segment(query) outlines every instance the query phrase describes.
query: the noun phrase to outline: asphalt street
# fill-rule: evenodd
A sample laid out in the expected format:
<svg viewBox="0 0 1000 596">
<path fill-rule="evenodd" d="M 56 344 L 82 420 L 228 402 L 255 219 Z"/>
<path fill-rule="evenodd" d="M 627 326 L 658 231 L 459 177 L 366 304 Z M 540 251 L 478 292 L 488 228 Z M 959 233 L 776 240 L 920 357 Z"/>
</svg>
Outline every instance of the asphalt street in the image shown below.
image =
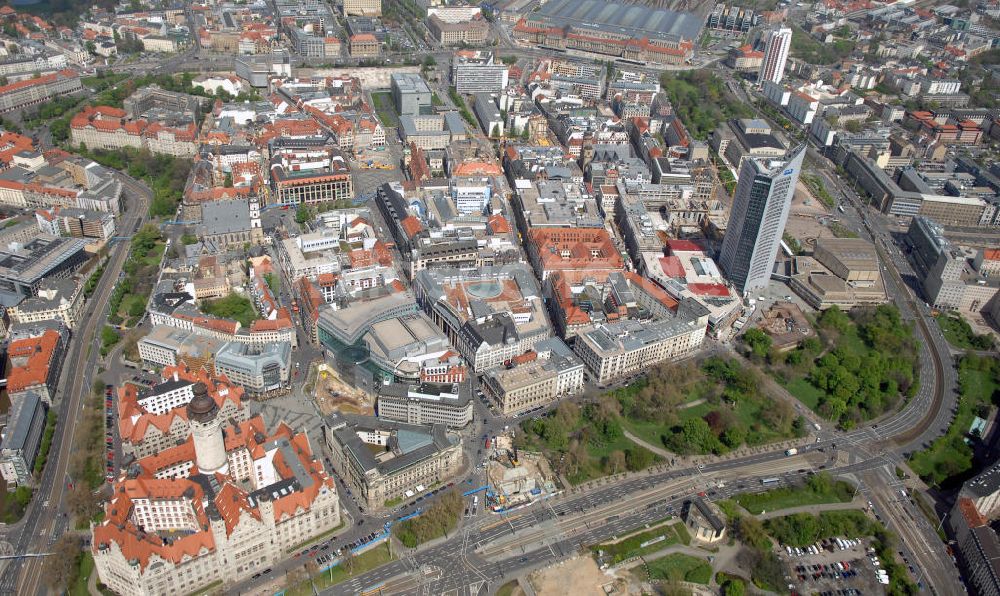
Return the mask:
<svg viewBox="0 0 1000 596">
<path fill-rule="evenodd" d="M 99 352 L 87 338 L 95 338 L 98 331 L 107 320 L 107 304 L 129 250 L 128 242 L 117 242 L 111 249 L 105 272 L 95 292 L 85 307 L 84 324 L 76 330 L 63 366 L 63 372 L 57 389 L 59 421 L 51 448 L 56 455 L 45 468 L 34 498 L 20 524 L 4 528 L 6 537 L 17 553 L 45 552 L 66 529 L 67 518 L 64 513 L 63 501 L 70 478 L 67 473 L 76 427 L 75 422 L 84 400 L 91 388 Z M 0 593 L 38 594 L 41 580 L 42 559 L 31 558 L 13 561 L 8 565 L 0 579 Z M 121 226 L 121 230 L 131 230 L 146 220 L 148 203 L 152 195 L 148 187 L 125 176 L 119 175 L 125 187 L 125 200 L 127 207 Z"/>
</svg>

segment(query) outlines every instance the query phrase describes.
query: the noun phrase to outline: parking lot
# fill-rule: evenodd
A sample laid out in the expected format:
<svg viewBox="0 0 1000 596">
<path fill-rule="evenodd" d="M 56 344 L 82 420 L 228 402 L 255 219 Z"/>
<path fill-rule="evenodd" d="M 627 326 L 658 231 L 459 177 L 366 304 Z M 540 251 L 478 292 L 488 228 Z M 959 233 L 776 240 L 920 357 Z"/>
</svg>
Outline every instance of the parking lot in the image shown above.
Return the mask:
<svg viewBox="0 0 1000 596">
<path fill-rule="evenodd" d="M 848 540 L 837 538 L 828 538 L 804 548 L 782 546 L 779 553 L 789 564 L 789 588 L 804 593 L 825 596 L 860 596 L 868 594 L 882 594 L 884 590 L 878 578 L 874 550 L 862 539 Z"/>
</svg>

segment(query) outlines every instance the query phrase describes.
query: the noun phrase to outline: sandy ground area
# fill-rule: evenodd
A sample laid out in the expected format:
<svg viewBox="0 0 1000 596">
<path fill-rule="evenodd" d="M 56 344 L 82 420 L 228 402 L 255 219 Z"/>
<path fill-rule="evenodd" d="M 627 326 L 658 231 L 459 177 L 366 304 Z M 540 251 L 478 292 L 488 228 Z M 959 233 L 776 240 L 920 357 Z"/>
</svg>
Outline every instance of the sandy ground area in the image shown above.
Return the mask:
<svg viewBox="0 0 1000 596">
<path fill-rule="evenodd" d="M 536 594 L 543 596 L 569 594 L 577 596 L 605 594 L 604 585 L 624 582 L 611 577 L 600 570 L 593 558 L 586 556 L 581 556 L 548 567 L 535 572 L 529 576 L 529 581 Z"/>
</svg>

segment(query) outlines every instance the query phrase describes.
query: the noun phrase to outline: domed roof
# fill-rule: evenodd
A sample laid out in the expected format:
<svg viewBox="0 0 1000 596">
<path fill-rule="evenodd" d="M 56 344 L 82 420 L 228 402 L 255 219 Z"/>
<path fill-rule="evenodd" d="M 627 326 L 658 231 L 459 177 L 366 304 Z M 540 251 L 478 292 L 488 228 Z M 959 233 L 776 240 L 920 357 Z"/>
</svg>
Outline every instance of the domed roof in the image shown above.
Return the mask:
<svg viewBox="0 0 1000 596">
<path fill-rule="evenodd" d="M 218 409 L 216 403 L 208 394 L 206 385 L 202 382 L 196 382 L 193 387 L 193 398 L 187 407 L 188 418 L 194 420 L 201 422 L 205 422 L 213 419 Z"/>
</svg>

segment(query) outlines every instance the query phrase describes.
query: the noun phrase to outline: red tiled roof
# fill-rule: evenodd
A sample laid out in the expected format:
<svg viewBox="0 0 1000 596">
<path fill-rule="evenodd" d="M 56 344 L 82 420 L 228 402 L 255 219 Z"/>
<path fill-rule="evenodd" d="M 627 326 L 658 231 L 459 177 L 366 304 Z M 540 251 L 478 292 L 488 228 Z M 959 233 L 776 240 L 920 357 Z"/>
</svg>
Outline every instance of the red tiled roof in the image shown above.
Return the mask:
<svg viewBox="0 0 1000 596">
<path fill-rule="evenodd" d="M 57 331 L 50 329 L 44 332 L 41 336 L 16 340 L 10 343 L 8 350 L 8 358 L 10 363 L 7 381 L 7 389 L 9 393 L 15 393 L 29 388 L 41 386 L 46 383 L 52 361 L 61 338 Z"/>
<path fill-rule="evenodd" d="M 676 239 L 669 239 L 666 243 L 671 252 L 675 251 L 684 252 L 704 252 L 700 245 L 692 241 Z"/>
<path fill-rule="evenodd" d="M 970 528 L 983 526 L 987 524 L 987 519 L 977 510 L 975 503 L 972 499 L 965 497 L 959 499 L 958 504 L 960 511 Z"/>
<path fill-rule="evenodd" d="M 665 275 L 671 278 L 685 278 L 685 271 L 679 257 L 671 255 L 659 258 L 660 267 Z"/>
<path fill-rule="evenodd" d="M 680 303 L 658 285 L 650 280 L 632 271 L 626 271 L 625 276 L 631 285 L 636 286 L 668 308 L 675 310 Z"/>
<path fill-rule="evenodd" d="M 0 87 L 0 95 L 6 94 L 21 89 L 55 82 L 59 77 L 67 78 L 78 77 L 75 71 L 66 69 L 58 72 L 30 79 L 15 82 Z"/>
<path fill-rule="evenodd" d="M 423 226 L 417 218 L 413 216 L 408 216 L 400 222 L 402 227 L 408 238 L 413 239 L 423 228 Z"/>
<path fill-rule="evenodd" d="M 730 295 L 730 291 L 728 287 L 720 283 L 689 283 L 687 286 L 688 290 L 696 295 L 724 297 Z"/>
<path fill-rule="evenodd" d="M 494 234 L 507 234 L 511 232 L 511 227 L 508 221 L 501 215 L 494 215 L 489 218 L 487 225 Z"/>
</svg>

